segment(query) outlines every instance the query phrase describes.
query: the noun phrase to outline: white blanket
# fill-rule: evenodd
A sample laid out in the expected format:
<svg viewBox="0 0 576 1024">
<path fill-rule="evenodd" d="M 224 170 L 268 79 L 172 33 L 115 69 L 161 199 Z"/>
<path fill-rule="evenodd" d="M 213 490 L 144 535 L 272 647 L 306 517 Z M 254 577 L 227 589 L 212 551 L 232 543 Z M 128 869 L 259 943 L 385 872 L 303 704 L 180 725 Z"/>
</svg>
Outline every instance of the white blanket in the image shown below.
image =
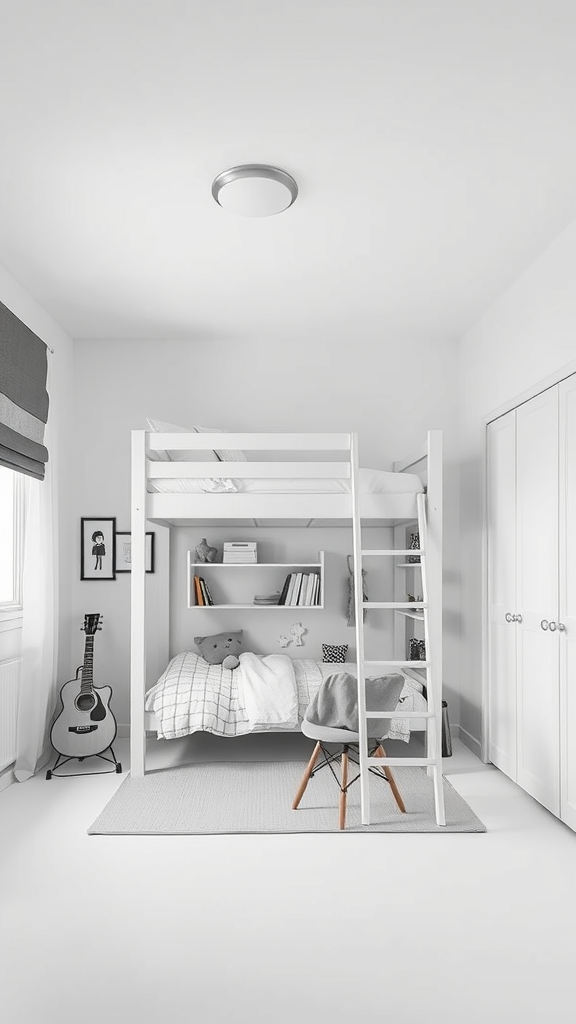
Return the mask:
<svg viewBox="0 0 576 1024">
<path fill-rule="evenodd" d="M 238 674 L 238 694 L 240 702 L 245 709 L 251 729 L 265 728 L 272 725 L 295 729 L 298 725 L 298 696 L 293 663 L 287 655 L 258 656 L 251 653 L 242 653 L 240 657 L 240 665 L 237 670 Z"/>
</svg>

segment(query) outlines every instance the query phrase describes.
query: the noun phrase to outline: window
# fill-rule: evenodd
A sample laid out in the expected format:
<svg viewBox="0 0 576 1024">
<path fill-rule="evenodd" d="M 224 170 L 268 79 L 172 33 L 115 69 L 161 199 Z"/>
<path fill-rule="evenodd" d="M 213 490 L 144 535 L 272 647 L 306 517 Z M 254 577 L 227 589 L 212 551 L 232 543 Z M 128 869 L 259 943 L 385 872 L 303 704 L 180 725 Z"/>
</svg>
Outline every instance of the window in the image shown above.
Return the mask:
<svg viewBox="0 0 576 1024">
<path fill-rule="evenodd" d="M 22 611 L 23 534 L 24 530 L 24 480 L 22 475 L 0 465 L 0 619 L 13 617 Z"/>
</svg>

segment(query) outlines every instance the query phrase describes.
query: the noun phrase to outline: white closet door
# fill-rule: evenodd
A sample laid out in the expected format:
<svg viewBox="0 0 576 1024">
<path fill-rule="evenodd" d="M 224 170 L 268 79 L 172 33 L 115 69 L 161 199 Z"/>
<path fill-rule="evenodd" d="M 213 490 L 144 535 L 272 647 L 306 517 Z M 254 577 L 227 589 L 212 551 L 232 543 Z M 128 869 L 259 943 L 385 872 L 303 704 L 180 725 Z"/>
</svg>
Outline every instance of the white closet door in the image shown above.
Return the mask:
<svg viewBox="0 0 576 1024">
<path fill-rule="evenodd" d="M 517 435 L 517 610 L 522 616 L 522 622 L 516 624 L 518 642 L 517 651 L 518 718 L 517 752 L 517 783 L 555 814 L 560 814 L 559 785 L 559 632 L 541 628 L 541 621 L 557 621 L 558 610 L 558 387 L 554 386 L 520 407 L 516 411 Z"/>
<path fill-rule="evenodd" d="M 489 684 L 489 760 L 516 781 L 516 739 L 517 717 L 516 680 L 516 624 L 505 619 L 516 612 L 516 559 L 515 554 L 516 532 L 516 415 L 514 410 L 489 424 L 487 442 L 487 479 L 489 637 L 488 658 Z"/>
<path fill-rule="evenodd" d="M 560 582 L 559 622 L 566 627 L 558 635 L 560 650 L 560 682 L 561 816 L 571 828 L 576 829 L 576 374 L 559 384 L 560 410 Z"/>
</svg>

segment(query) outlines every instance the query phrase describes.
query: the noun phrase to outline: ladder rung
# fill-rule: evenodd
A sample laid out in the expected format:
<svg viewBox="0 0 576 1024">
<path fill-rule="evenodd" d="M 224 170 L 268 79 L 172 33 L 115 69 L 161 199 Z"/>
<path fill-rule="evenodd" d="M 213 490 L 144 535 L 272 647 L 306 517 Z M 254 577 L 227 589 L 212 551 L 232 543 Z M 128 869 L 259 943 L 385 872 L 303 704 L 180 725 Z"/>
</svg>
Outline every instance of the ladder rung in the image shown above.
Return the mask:
<svg viewBox="0 0 576 1024">
<path fill-rule="evenodd" d="M 366 719 L 395 718 L 401 719 L 406 718 L 431 718 L 435 717 L 433 712 L 429 711 L 396 711 L 380 711 L 366 712 Z"/>
<path fill-rule="evenodd" d="M 425 555 L 424 549 L 374 549 L 372 550 L 362 550 L 360 555 L 367 556 L 379 556 L 420 555 Z"/>
<path fill-rule="evenodd" d="M 440 764 L 440 760 L 433 758 L 406 758 L 402 757 L 398 758 L 390 757 L 367 757 L 367 765 L 373 765 L 380 767 L 387 765 L 400 767 L 405 766 L 415 766 L 422 767 Z"/>
<path fill-rule="evenodd" d="M 364 666 L 405 667 L 427 668 L 430 667 L 430 662 L 426 660 L 421 660 L 413 659 L 411 660 L 364 660 Z"/>
<path fill-rule="evenodd" d="M 362 608 L 378 608 L 401 609 L 409 609 L 413 610 L 420 609 L 427 609 L 429 605 L 425 602 L 389 602 L 367 601 L 362 601 Z"/>
</svg>

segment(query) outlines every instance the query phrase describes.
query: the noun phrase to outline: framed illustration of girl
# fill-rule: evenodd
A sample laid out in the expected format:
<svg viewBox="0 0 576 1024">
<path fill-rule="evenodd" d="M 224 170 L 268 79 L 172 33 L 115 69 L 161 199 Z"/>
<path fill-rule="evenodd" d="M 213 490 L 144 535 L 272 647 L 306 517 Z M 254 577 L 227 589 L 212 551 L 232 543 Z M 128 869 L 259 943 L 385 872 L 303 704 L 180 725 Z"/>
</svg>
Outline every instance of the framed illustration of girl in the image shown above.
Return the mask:
<svg viewBox="0 0 576 1024">
<path fill-rule="evenodd" d="M 81 565 L 80 580 L 111 580 L 116 578 L 116 517 L 82 517 L 81 522 L 81 538 L 80 559 Z"/>
</svg>

